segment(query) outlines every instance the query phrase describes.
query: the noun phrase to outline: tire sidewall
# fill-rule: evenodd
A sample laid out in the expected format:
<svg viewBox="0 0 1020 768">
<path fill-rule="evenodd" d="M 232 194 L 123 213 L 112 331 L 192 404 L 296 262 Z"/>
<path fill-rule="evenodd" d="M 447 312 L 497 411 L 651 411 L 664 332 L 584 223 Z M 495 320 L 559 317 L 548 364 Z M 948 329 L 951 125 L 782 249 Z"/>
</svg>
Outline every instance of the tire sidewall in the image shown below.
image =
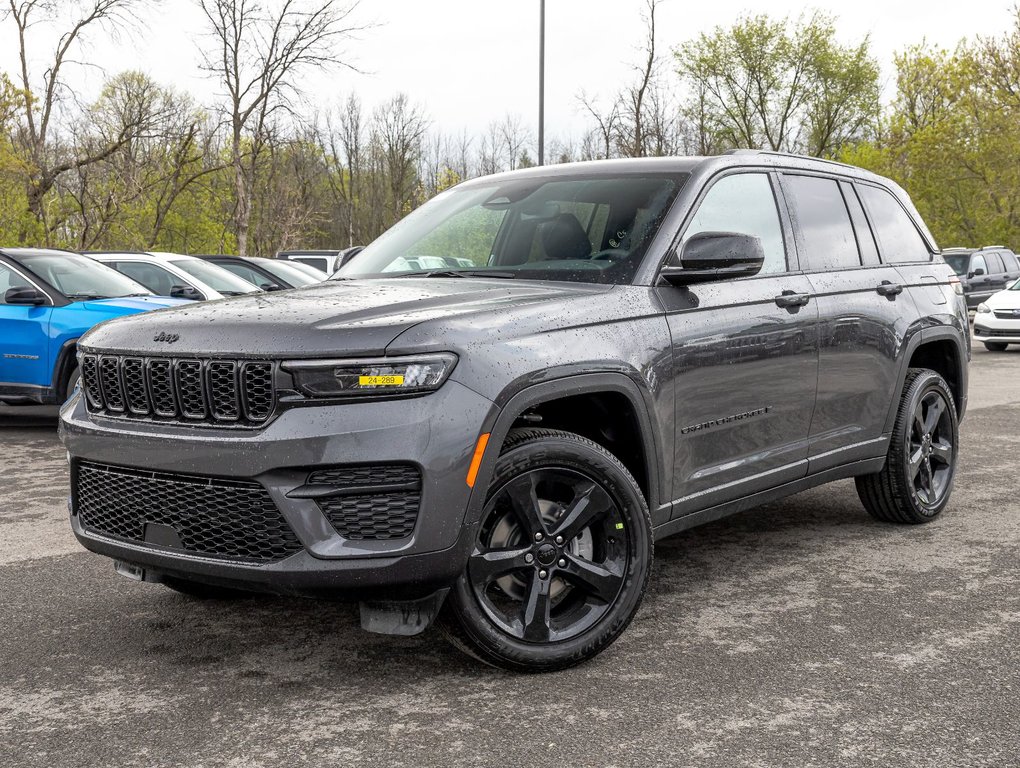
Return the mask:
<svg viewBox="0 0 1020 768">
<path fill-rule="evenodd" d="M 956 405 L 952 394 L 945 380 L 938 374 L 932 371 L 925 371 L 912 381 L 905 400 L 905 417 L 901 434 L 900 459 L 906 494 L 906 500 L 915 514 L 922 518 L 933 519 L 939 515 L 949 503 L 954 485 L 959 451 L 959 432 Z M 953 447 L 948 484 L 939 502 L 933 506 L 921 501 L 916 491 L 909 471 L 910 437 L 914 413 L 923 398 L 931 392 L 938 392 L 946 403 L 948 414 L 952 428 L 952 441 Z"/>
<path fill-rule="evenodd" d="M 486 501 L 508 481 L 526 471 L 554 467 L 582 472 L 603 487 L 615 501 L 627 527 L 627 574 L 615 603 L 601 620 L 575 638 L 541 645 L 525 642 L 508 634 L 494 624 L 476 598 L 465 571 L 456 582 L 447 603 L 463 632 L 469 636 L 476 652 L 481 650 L 500 666 L 536 671 L 546 668 L 561 668 L 587 659 L 612 642 L 627 626 L 641 603 L 652 559 L 652 541 L 650 520 L 646 503 L 633 478 L 613 457 L 590 446 L 584 441 L 564 435 L 538 438 L 510 449 L 498 459 Z"/>
</svg>

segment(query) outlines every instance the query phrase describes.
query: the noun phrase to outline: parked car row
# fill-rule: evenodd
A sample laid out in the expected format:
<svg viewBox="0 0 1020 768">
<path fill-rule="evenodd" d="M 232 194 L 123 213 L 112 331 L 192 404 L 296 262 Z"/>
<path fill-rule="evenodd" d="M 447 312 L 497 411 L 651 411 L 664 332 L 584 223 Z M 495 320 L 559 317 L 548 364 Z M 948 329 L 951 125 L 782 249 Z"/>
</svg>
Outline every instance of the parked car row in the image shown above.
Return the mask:
<svg viewBox="0 0 1020 768">
<path fill-rule="evenodd" d="M 1013 251 L 1001 245 L 992 245 L 977 249 L 956 247 L 943 250 L 941 255 L 958 276 L 969 308 L 973 309 L 995 293 L 1004 289 L 1020 278 L 1020 261 Z"/>
<path fill-rule="evenodd" d="M 0 404 L 58 404 L 69 397 L 80 377 L 75 353 L 77 338 L 99 323 L 113 318 L 191 302 L 300 287 L 325 281 L 327 273 L 299 261 L 239 257 L 221 254 L 197 256 L 162 252 L 92 252 L 81 254 L 67 251 L 24 248 L 0 249 Z"/>
</svg>

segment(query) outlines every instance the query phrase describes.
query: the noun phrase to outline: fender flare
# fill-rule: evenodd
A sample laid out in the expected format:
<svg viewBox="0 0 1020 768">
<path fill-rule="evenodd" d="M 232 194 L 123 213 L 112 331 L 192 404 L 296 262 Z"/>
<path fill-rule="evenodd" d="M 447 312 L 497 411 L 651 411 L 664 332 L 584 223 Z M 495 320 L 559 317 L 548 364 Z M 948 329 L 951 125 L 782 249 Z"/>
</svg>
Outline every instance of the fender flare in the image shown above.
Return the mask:
<svg viewBox="0 0 1020 768">
<path fill-rule="evenodd" d="M 639 435 L 645 461 L 646 482 L 650 498 L 646 500 L 653 515 L 662 497 L 659 468 L 660 458 L 648 394 L 630 376 L 615 372 L 603 372 L 571 375 L 531 385 L 510 397 L 502 409 L 493 411 L 485 421 L 480 432 L 491 434 L 466 508 L 465 525 L 473 532 L 478 523 L 499 454 L 499 450 L 518 417 L 528 409 L 548 401 L 571 396 L 610 392 L 624 395 L 632 405 L 638 421 Z"/>
<path fill-rule="evenodd" d="M 961 392 L 957 404 L 958 416 L 962 419 L 966 406 L 966 396 L 967 380 L 966 369 L 967 351 L 961 342 L 959 330 L 950 326 L 922 328 L 909 335 L 904 345 L 897 381 L 896 396 L 891 403 L 885 424 L 884 432 L 890 433 L 894 426 L 900 403 L 900 397 L 909 369 L 910 360 L 919 347 L 925 344 L 937 341 L 951 341 L 956 349 L 957 376 Z"/>
<path fill-rule="evenodd" d="M 57 353 L 52 374 L 52 391 L 55 402 L 63 403 L 63 389 L 69 375 L 76 365 L 76 352 L 78 337 L 64 342 Z"/>
</svg>

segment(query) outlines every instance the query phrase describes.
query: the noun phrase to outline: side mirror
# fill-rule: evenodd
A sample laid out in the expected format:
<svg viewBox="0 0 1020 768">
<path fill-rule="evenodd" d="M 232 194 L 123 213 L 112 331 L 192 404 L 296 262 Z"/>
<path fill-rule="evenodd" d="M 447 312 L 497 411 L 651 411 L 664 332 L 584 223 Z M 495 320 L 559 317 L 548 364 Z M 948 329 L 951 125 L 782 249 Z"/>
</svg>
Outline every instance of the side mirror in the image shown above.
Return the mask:
<svg viewBox="0 0 1020 768">
<path fill-rule="evenodd" d="M 759 238 L 751 235 L 721 232 L 704 232 L 694 236 L 685 243 L 680 254 L 680 266 L 665 266 L 660 271 L 660 276 L 670 284 L 678 286 L 752 276 L 759 273 L 764 263 L 764 252 Z"/>
<path fill-rule="evenodd" d="M 20 305 L 39 306 L 45 304 L 47 300 L 47 296 L 35 288 L 30 286 L 24 286 L 22 287 L 14 287 L 7 290 L 4 295 L 4 303 L 8 305 Z"/>
<path fill-rule="evenodd" d="M 171 298 L 178 298 L 199 301 L 205 298 L 202 293 L 192 286 L 176 285 L 171 287 L 170 294 Z"/>
<path fill-rule="evenodd" d="M 283 286 L 276 283 L 270 282 L 260 283 L 259 288 L 262 290 L 267 292 L 283 290 Z"/>
<path fill-rule="evenodd" d="M 971 278 L 980 276 L 984 276 L 986 274 L 984 269 L 978 268 L 969 273 L 967 277 Z"/>
</svg>

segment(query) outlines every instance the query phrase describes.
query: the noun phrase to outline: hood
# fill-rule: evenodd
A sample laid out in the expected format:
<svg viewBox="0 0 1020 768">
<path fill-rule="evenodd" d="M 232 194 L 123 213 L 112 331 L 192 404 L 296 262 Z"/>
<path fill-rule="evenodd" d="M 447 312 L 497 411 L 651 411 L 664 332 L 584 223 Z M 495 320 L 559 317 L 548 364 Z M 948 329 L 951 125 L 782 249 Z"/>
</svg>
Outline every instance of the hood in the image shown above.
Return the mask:
<svg viewBox="0 0 1020 768">
<path fill-rule="evenodd" d="M 989 297 L 985 302 L 988 306 L 994 310 L 1005 310 L 1020 309 L 1020 290 L 1011 290 L 1007 289 L 998 292 Z"/>
<path fill-rule="evenodd" d="M 469 278 L 393 278 L 370 280 L 330 281 L 297 289 L 195 303 L 153 314 L 145 314 L 106 323 L 84 336 L 79 343 L 89 349 L 161 355 L 222 355 L 264 357 L 317 357 L 384 354 L 391 341 L 410 328 L 427 321 L 459 317 L 470 324 L 472 317 L 553 302 L 559 308 L 563 302 L 608 292 L 608 286 Z"/>
<path fill-rule="evenodd" d="M 81 303 L 82 308 L 92 312 L 117 316 L 164 308 L 179 306 L 190 303 L 186 300 L 159 296 L 138 296 L 88 300 Z"/>
</svg>

